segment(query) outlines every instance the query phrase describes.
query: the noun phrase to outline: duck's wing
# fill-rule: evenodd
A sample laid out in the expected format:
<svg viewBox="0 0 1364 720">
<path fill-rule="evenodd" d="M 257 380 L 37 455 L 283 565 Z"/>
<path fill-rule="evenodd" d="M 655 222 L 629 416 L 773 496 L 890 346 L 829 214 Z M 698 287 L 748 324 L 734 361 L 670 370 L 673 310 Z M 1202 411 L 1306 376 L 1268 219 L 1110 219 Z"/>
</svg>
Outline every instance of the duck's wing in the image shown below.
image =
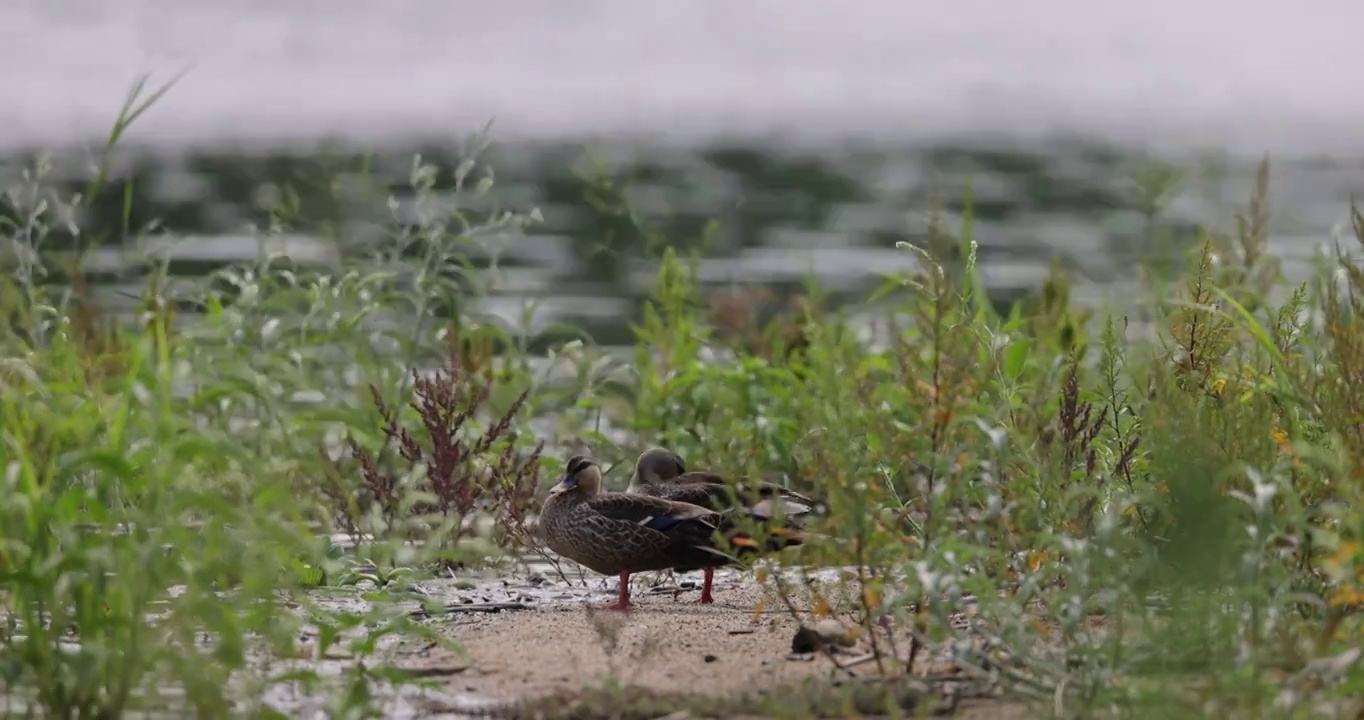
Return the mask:
<svg viewBox="0 0 1364 720">
<path fill-rule="evenodd" d="M 793 517 L 803 515 L 812 511 L 818 505 L 813 499 L 771 482 L 742 480 L 731 483 L 718 474 L 706 472 L 689 472 L 678 477 L 660 489 L 659 496 L 711 508 L 720 511 L 727 509 L 736 503 L 747 513 L 766 518 L 777 514 L 776 505 L 780 503 L 783 515 Z"/>
<path fill-rule="evenodd" d="M 713 530 L 719 526 L 720 514 L 707 507 L 669 498 L 627 493 L 602 493 L 584 503 L 590 511 L 607 519 L 631 523 L 644 528 L 666 533 L 683 523 L 699 523 Z"/>
<path fill-rule="evenodd" d="M 580 519 L 579 531 L 592 535 L 597 545 L 595 552 L 608 556 L 618 565 L 661 569 L 671 567 L 685 570 L 726 564 L 733 559 L 715 547 L 716 531 L 730 529 L 721 514 L 705 507 L 653 496 L 624 493 L 603 493 L 585 502 L 584 514 Z"/>
<path fill-rule="evenodd" d="M 683 481 L 679 482 L 672 481 L 656 486 L 657 496 L 671 500 L 714 509 L 718 511 L 731 504 L 731 499 L 727 486 L 715 476 L 716 481 L 708 481 L 703 478 L 688 478 L 682 475 Z"/>
</svg>

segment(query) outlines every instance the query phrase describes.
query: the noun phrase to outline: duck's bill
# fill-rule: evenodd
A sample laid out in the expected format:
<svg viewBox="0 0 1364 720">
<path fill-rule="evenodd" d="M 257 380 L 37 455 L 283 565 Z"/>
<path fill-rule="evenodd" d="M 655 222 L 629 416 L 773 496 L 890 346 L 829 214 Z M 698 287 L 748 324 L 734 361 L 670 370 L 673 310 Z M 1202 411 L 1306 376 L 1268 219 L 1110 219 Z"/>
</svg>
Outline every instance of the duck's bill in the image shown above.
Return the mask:
<svg viewBox="0 0 1364 720">
<path fill-rule="evenodd" d="M 570 476 L 566 476 L 549 490 L 551 494 L 558 494 L 572 489 L 577 486 L 576 478 Z"/>
</svg>

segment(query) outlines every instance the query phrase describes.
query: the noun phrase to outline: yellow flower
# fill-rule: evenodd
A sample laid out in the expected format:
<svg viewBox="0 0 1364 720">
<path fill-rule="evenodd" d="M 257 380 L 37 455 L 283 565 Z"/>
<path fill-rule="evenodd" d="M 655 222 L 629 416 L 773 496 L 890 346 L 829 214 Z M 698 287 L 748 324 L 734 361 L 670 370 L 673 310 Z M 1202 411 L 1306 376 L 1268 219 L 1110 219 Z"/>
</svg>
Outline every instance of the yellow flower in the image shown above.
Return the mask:
<svg viewBox="0 0 1364 720">
<path fill-rule="evenodd" d="M 1364 605 L 1364 591 L 1353 589 L 1348 589 L 1342 588 L 1333 593 L 1328 601 L 1328 605 L 1332 607 L 1357 606 Z"/>
<path fill-rule="evenodd" d="M 1271 438 L 1277 443 L 1282 451 L 1286 453 L 1291 451 L 1288 441 L 1288 437 L 1285 431 L 1277 428 L 1270 433 Z"/>
<path fill-rule="evenodd" d="M 1353 562 L 1360 548 L 1357 543 L 1347 541 L 1342 543 L 1335 553 L 1323 561 L 1324 569 L 1333 577 L 1337 579 L 1343 578 L 1347 570 L 1353 566 Z"/>
</svg>

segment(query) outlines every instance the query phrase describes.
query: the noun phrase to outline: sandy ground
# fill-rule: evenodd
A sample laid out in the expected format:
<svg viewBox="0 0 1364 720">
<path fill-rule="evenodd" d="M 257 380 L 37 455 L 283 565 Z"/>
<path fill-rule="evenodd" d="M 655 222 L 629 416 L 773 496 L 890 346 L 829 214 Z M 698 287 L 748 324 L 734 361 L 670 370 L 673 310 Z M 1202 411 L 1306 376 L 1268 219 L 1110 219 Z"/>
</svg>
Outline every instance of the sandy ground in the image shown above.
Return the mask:
<svg viewBox="0 0 1364 720">
<path fill-rule="evenodd" d="M 520 697 L 599 681 L 612 674 L 620 681 L 665 690 L 699 690 L 721 693 L 830 670 L 833 664 L 826 658 L 805 662 L 787 660 L 792 638 L 799 625 L 784 612 L 753 612 L 760 598 L 756 588 L 721 588 L 714 605 L 695 604 L 696 593 L 684 593 L 679 597 L 639 594 L 633 599 L 637 606 L 629 614 L 575 607 L 485 616 L 454 626 L 452 633 L 475 661 L 477 675 L 464 678 L 464 690 L 499 697 Z"/>
<path fill-rule="evenodd" d="M 750 692 L 783 686 L 805 678 L 877 677 L 876 669 L 866 637 L 856 640 L 834 660 L 820 654 L 793 655 L 791 641 L 802 623 L 814 625 L 830 621 L 793 616 L 781 600 L 759 588 L 751 574 L 726 569 L 716 573 L 716 604 L 698 606 L 696 582 L 687 575 L 650 590 L 661 578 L 648 574 L 632 585 L 633 612 L 621 613 L 601 608 L 615 599 L 615 579 L 535 571 L 508 575 L 492 569 L 418 581 L 412 588 L 427 601 L 412 604 L 413 616 L 432 631 L 452 640 L 462 652 L 453 651 L 422 633 L 387 635 L 378 652 L 397 670 L 426 681 L 423 687 L 401 683 L 378 691 L 385 718 L 459 720 L 489 716 L 490 705 L 502 707 L 498 718 L 534 716 L 522 707 L 519 715 L 509 713 L 508 701 L 534 703 L 568 717 L 596 719 L 621 708 L 623 698 L 638 713 L 646 709 L 681 718 L 687 708 L 725 706 L 737 691 Z M 945 692 L 956 686 L 964 697 L 953 718 L 1052 718 L 1052 698 L 1033 704 L 1014 698 L 992 697 L 947 657 L 947 645 L 928 649 L 915 663 L 916 676 L 932 693 L 928 709 L 941 709 Z M 269 689 L 264 700 L 290 717 L 332 717 L 330 697 L 298 683 L 282 683 Z M 1298 673 L 1294 694 L 1315 709 L 1339 707 L 1322 716 L 1358 717 L 1358 703 L 1316 700 L 1322 687 L 1313 673 Z M 837 609 L 847 602 L 847 571 L 832 567 L 799 571 Z M 337 677 L 356 663 L 356 657 L 335 646 L 322 658 L 312 659 L 307 637 L 302 639 L 297 666 Z M 899 635 L 892 645 L 879 635 L 882 649 L 904 658 L 909 638 Z M 672 698 L 646 693 L 619 695 L 622 686 L 687 696 Z M 357 602 L 352 591 L 333 599 L 343 611 Z M 970 624 L 967 606 L 949 620 L 957 628 Z M 696 694 L 717 698 L 714 703 L 697 702 Z M 789 689 L 774 697 L 794 698 L 795 689 Z M 1331 662 L 1355 662 L 1347 654 Z"/>
<path fill-rule="evenodd" d="M 725 694 L 837 671 L 832 660 L 822 655 L 792 656 L 791 643 L 799 624 L 775 598 L 768 597 L 753 583 L 717 579 L 715 604 L 697 605 L 698 592 L 652 594 L 641 584 L 634 587 L 632 600 L 637 606 L 629 613 L 590 609 L 610 602 L 612 594 L 592 592 L 589 602 L 551 603 L 535 609 L 491 614 L 454 614 L 440 622 L 441 631 L 463 647 L 468 656 L 429 661 L 457 664 L 463 669 L 450 675 L 447 692 L 460 695 L 511 700 L 600 684 L 613 676 L 618 682 L 662 690 Z M 956 717 L 973 718 L 1020 718 L 1037 716 L 1019 702 L 994 700 L 964 702 Z M 847 659 L 866 654 L 864 647 L 855 647 L 840 657 Z M 864 662 L 861 674 L 874 674 L 876 666 Z"/>
</svg>

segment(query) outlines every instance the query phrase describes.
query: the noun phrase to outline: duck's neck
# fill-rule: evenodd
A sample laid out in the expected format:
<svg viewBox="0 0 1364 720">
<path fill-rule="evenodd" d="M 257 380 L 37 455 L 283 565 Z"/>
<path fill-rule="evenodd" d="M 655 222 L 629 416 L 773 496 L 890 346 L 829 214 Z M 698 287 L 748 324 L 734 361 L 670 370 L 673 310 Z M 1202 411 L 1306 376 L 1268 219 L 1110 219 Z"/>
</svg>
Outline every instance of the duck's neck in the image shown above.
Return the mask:
<svg viewBox="0 0 1364 720">
<path fill-rule="evenodd" d="M 653 484 L 646 482 L 640 478 L 639 473 L 632 475 L 626 491 L 629 493 L 642 494 L 646 494 L 653 489 Z"/>
</svg>

